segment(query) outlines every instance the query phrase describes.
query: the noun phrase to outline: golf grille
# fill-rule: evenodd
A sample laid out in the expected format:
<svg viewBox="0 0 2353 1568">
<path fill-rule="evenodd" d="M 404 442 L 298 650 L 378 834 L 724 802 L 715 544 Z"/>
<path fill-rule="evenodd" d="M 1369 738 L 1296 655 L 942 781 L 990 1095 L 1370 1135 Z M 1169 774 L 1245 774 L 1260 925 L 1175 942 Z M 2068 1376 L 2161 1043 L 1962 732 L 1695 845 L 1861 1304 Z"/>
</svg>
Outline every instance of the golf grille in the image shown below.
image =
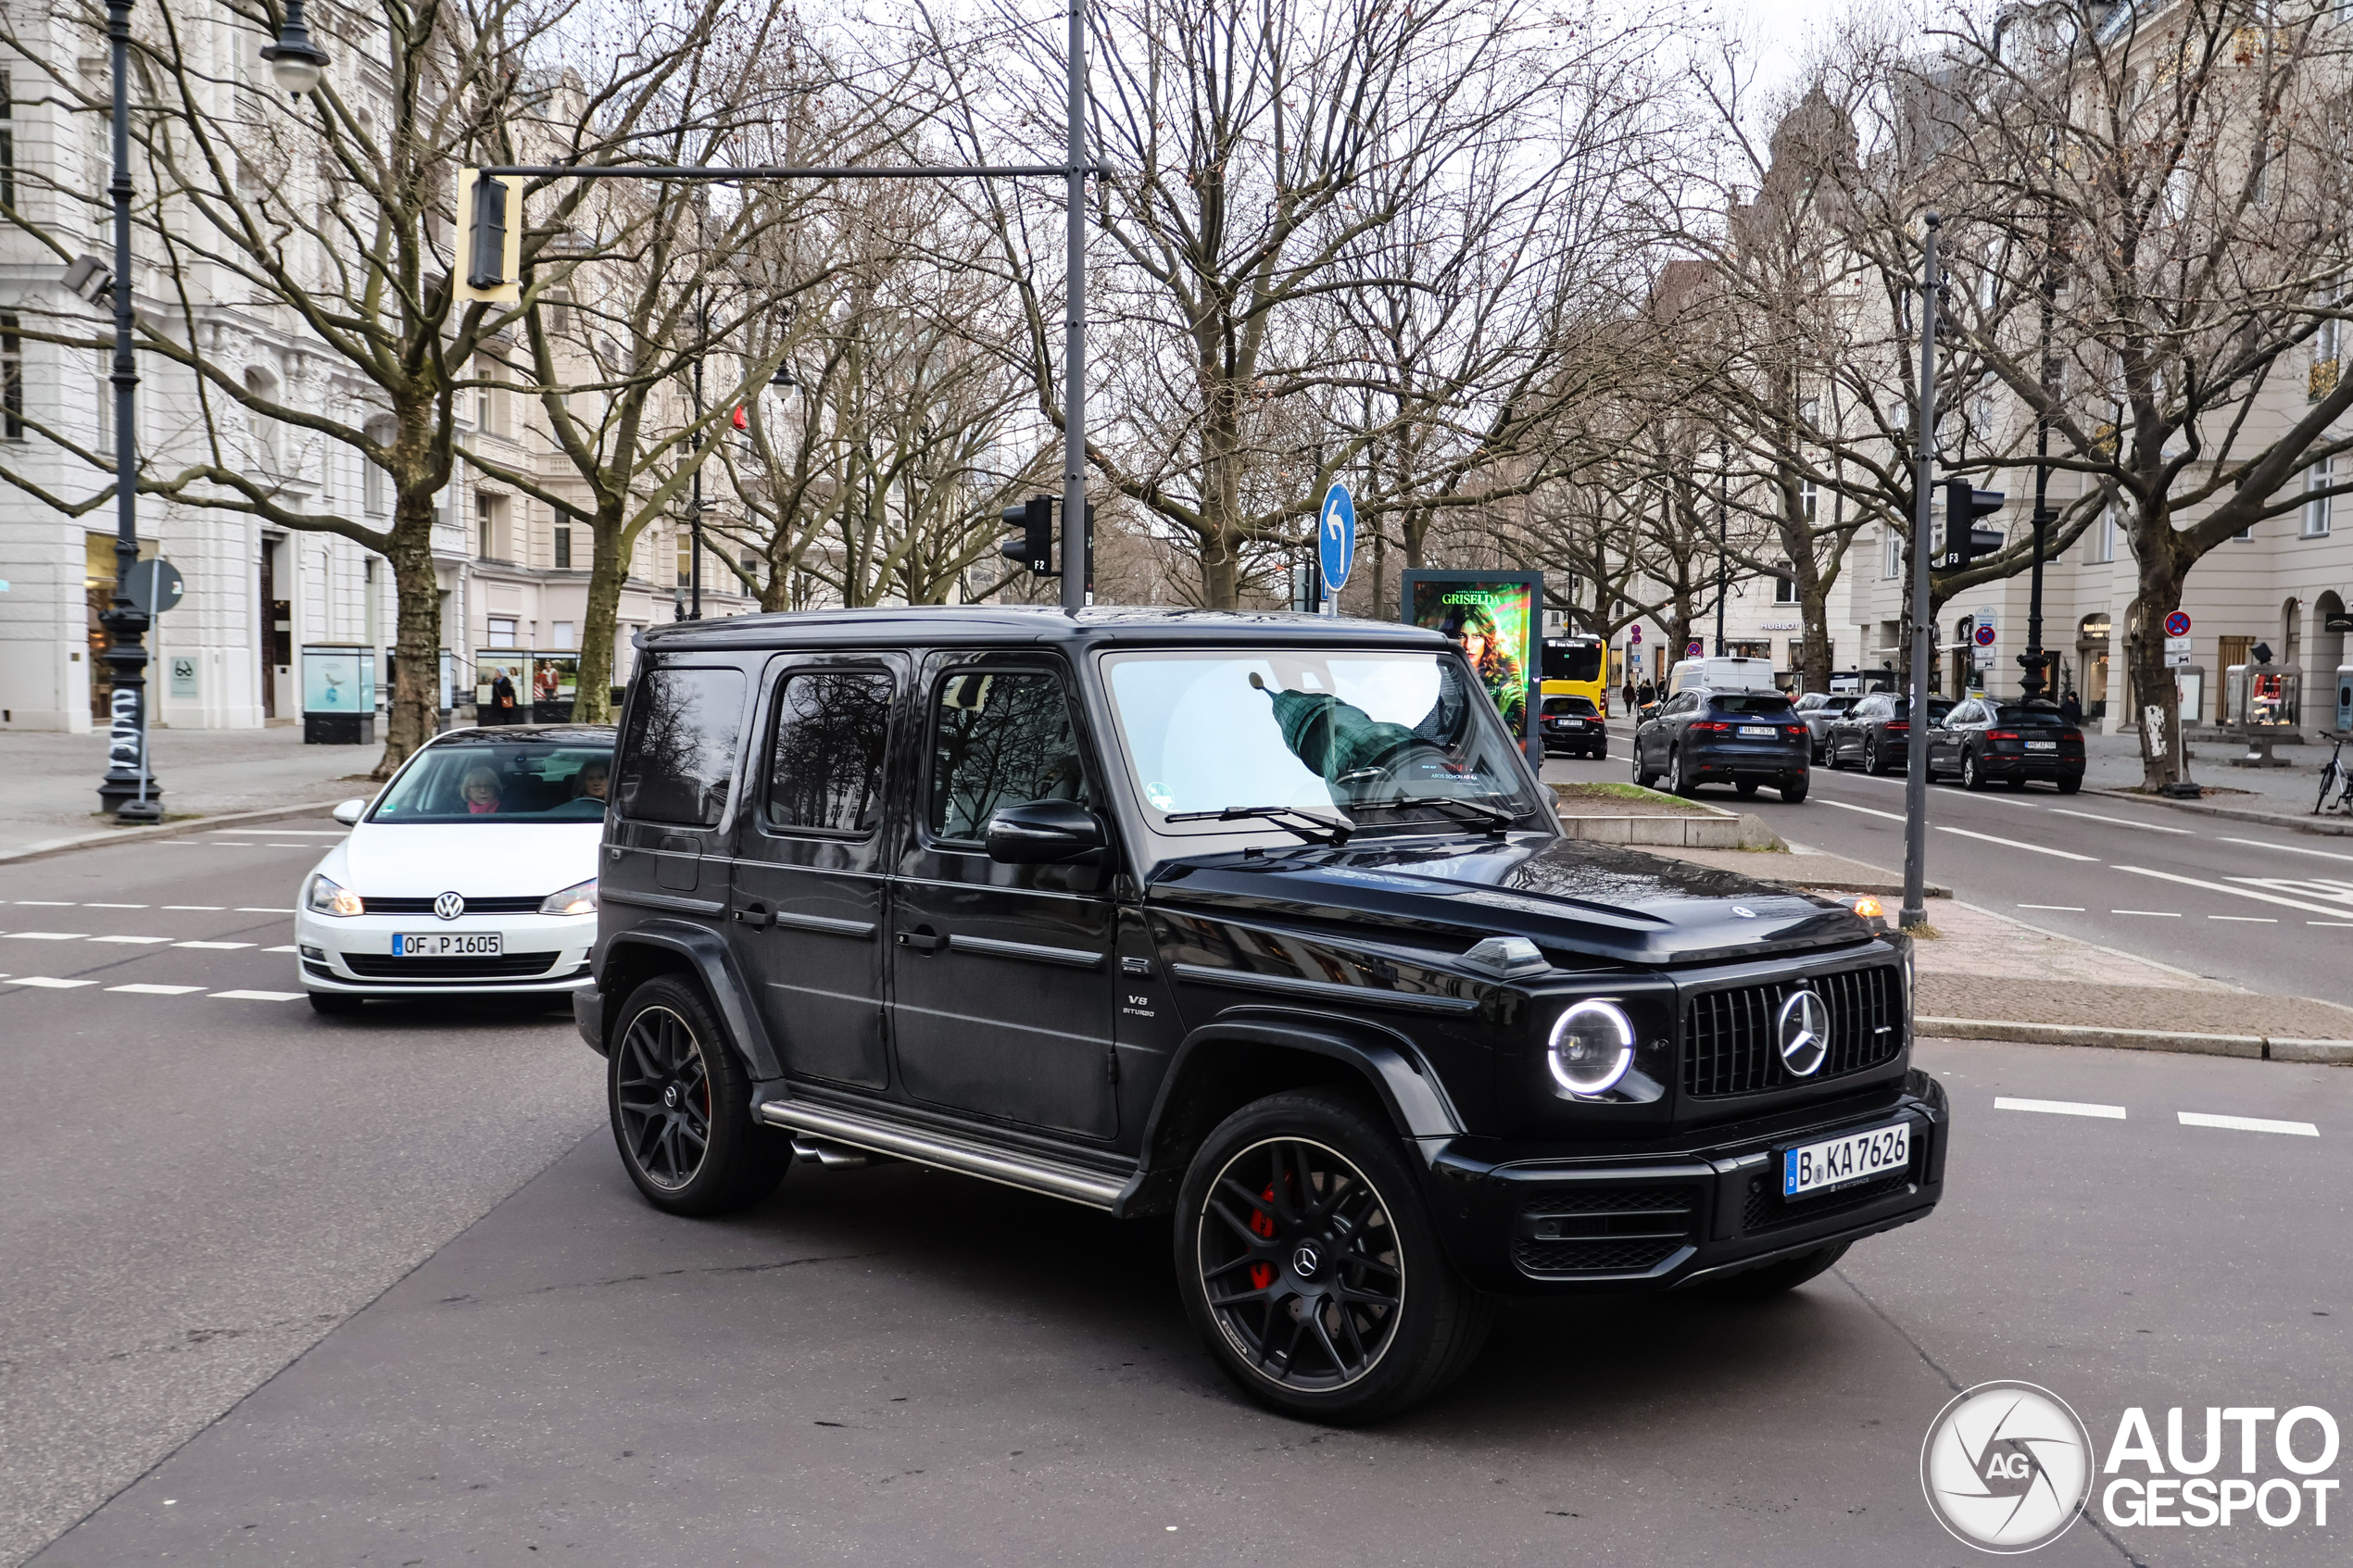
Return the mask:
<svg viewBox="0 0 2353 1568">
<path fill-rule="evenodd" d="M 1906 1044 L 1901 982 L 1894 965 L 1816 975 L 1800 980 L 1703 993 L 1690 997 L 1685 1004 L 1683 1087 L 1688 1096 L 1709 1098 L 1757 1094 L 1829 1080 L 1894 1060 Z M 1780 1056 L 1775 1029 L 1779 1011 L 1791 991 L 1810 987 L 1822 1000 L 1829 1013 L 1831 1041 L 1827 1059 L 1816 1073 L 1803 1079 L 1789 1073 Z"/>
<path fill-rule="evenodd" d="M 344 961 L 354 974 L 371 979 L 434 982 L 465 979 L 525 978 L 544 976 L 561 956 L 556 952 L 541 951 L 477 957 L 409 958 L 383 955 L 344 954 Z"/>
</svg>

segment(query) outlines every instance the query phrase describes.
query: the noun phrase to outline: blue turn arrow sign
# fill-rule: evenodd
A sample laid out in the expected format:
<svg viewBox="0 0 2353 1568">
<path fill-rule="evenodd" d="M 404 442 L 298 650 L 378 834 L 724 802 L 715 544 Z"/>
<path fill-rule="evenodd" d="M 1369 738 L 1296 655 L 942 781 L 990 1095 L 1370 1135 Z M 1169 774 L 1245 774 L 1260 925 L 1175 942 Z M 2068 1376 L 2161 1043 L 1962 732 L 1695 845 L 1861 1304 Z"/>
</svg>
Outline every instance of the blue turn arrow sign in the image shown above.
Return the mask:
<svg viewBox="0 0 2353 1568">
<path fill-rule="evenodd" d="M 1319 561 L 1327 596 L 1336 597 L 1352 571 L 1356 540 L 1356 519 L 1352 496 L 1344 484 L 1333 483 L 1324 499 L 1319 515 L 1318 536 Z"/>
</svg>

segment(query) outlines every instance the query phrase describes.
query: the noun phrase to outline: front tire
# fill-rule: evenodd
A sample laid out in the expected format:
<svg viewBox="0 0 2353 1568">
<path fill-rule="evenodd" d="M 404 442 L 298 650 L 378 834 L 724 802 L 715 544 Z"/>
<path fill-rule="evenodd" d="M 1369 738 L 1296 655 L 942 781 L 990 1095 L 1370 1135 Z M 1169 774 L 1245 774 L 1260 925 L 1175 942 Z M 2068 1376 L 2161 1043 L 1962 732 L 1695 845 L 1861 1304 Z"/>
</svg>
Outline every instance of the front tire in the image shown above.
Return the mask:
<svg viewBox="0 0 2353 1568">
<path fill-rule="evenodd" d="M 1358 1102 L 1327 1090 L 1273 1095 L 1241 1109 L 1213 1131 L 1194 1157 L 1179 1193 L 1176 1229 L 1176 1269 L 1187 1312 L 1212 1355 L 1249 1397 L 1280 1412 L 1322 1424 L 1377 1421 L 1434 1393 L 1466 1369 L 1485 1337 L 1491 1316 L 1488 1301 L 1456 1274 L 1442 1251 L 1416 1185 L 1390 1131 Z"/>
<path fill-rule="evenodd" d="M 1645 768 L 1642 761 L 1640 745 L 1636 742 L 1632 754 L 1632 781 L 1638 787 L 1650 788 L 1655 784 L 1659 776 L 1656 772 Z"/>
<path fill-rule="evenodd" d="M 1730 1276 L 1722 1281 L 1695 1287 L 1718 1300 L 1743 1302 L 1761 1300 L 1796 1287 L 1831 1268 L 1846 1252 L 1850 1243 L 1838 1243 Z"/>
<path fill-rule="evenodd" d="M 623 1167 L 647 1201 L 673 1215 L 709 1216 L 738 1210 L 766 1198 L 782 1179 L 791 1160 L 788 1140 L 751 1119 L 749 1079 L 698 989 L 680 979 L 662 975 L 632 992 L 614 1028 L 608 1074 L 609 1115 Z"/>
<path fill-rule="evenodd" d="M 1669 789 L 1676 796 L 1689 797 L 1695 793 L 1696 784 L 1691 776 L 1685 754 L 1678 746 L 1669 753 Z"/>
</svg>

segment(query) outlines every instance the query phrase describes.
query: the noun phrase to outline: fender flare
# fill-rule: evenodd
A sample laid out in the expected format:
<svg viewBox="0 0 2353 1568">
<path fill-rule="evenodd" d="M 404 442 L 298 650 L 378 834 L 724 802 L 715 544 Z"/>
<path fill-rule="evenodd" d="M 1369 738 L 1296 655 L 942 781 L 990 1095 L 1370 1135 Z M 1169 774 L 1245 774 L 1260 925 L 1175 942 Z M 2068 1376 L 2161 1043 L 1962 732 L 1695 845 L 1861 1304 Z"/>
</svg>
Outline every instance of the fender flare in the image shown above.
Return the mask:
<svg viewBox="0 0 2353 1568">
<path fill-rule="evenodd" d="M 682 957 L 695 974 L 754 1079 L 774 1080 L 785 1075 L 757 1010 L 745 1005 L 749 993 L 724 935 L 686 921 L 657 918 L 617 934 L 598 955 L 598 971 L 599 981 L 616 955 L 635 947 L 651 947 Z"/>
<path fill-rule="evenodd" d="M 1398 1134 L 1408 1140 L 1450 1139 L 1463 1135 L 1462 1120 L 1412 1040 L 1392 1029 L 1365 1021 L 1289 1009 L 1251 1007 L 1232 1010 L 1189 1033 L 1174 1054 L 1145 1126 L 1142 1145 L 1147 1169 L 1159 1148 L 1172 1101 L 1197 1060 L 1222 1045 L 1252 1044 L 1301 1051 L 1335 1060 L 1353 1068 L 1376 1092 Z"/>
</svg>

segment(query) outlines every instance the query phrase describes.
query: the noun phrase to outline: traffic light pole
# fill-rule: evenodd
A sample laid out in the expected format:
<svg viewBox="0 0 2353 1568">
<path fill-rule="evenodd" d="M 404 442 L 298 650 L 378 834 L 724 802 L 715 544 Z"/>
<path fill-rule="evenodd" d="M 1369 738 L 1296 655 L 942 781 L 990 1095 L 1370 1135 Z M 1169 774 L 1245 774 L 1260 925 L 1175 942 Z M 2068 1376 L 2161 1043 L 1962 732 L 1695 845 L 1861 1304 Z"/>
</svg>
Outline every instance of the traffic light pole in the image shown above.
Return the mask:
<svg viewBox="0 0 2353 1568">
<path fill-rule="evenodd" d="M 1925 214 L 1924 257 L 1920 305 L 1918 408 L 1915 425 L 1915 511 L 1909 554 L 1912 571 L 1910 697 L 1906 743 L 1905 881 L 1898 924 L 1905 929 L 1924 925 L 1929 673 L 1934 642 L 1930 617 L 1932 487 L 1936 420 L 1934 382 L 1936 325 L 1941 295 L 1938 252 L 1941 216 L 1933 210 Z"/>
<path fill-rule="evenodd" d="M 1066 339 L 1061 608 L 1073 616 L 1087 604 L 1089 583 L 1085 483 L 1086 434 L 1085 231 L 1086 127 L 1085 24 L 1083 0 L 1069 0 L 1067 57 L 1068 114 L 1066 145 Z"/>
</svg>

